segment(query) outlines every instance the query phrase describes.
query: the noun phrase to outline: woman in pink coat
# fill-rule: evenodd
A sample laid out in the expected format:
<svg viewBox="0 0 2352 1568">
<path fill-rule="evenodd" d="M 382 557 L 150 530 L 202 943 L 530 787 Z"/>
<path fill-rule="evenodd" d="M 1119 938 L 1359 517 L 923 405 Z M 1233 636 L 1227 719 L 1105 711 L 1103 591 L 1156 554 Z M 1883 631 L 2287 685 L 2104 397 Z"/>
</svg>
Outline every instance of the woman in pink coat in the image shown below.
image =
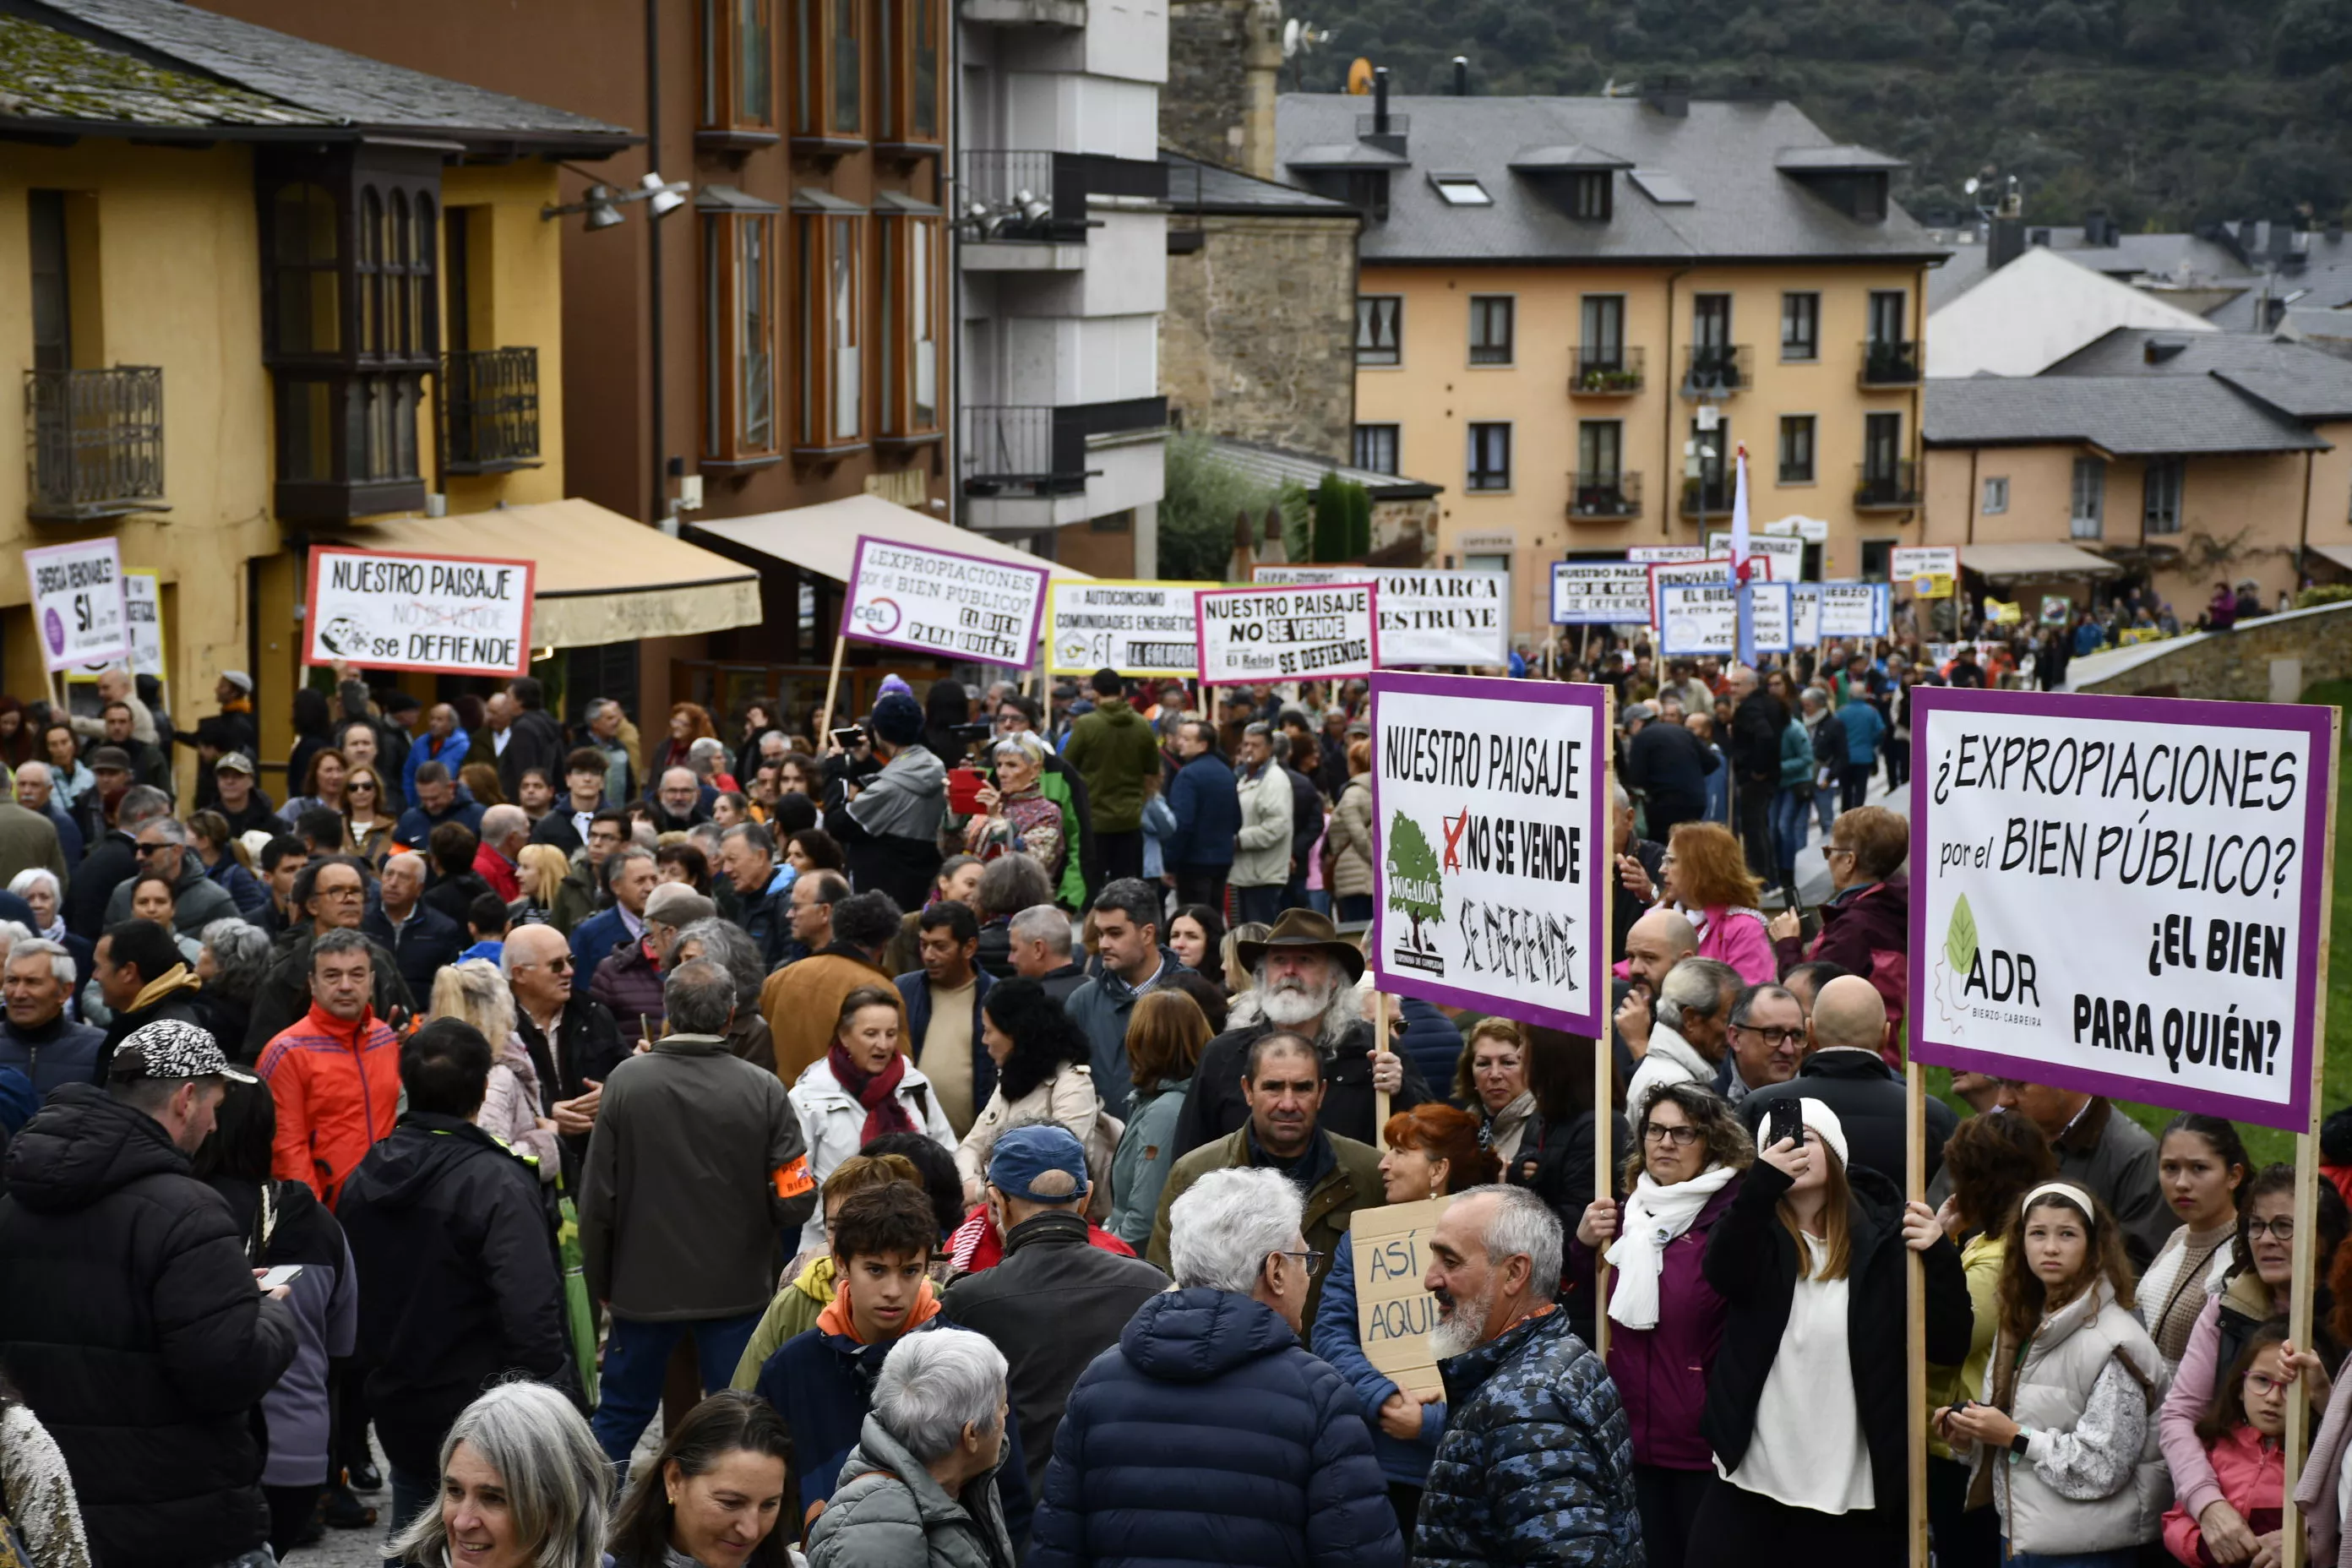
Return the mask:
<svg viewBox="0 0 2352 1568">
<path fill-rule="evenodd" d="M 1738 841 L 1726 826 L 1709 822 L 1686 822 L 1673 829 L 1662 868 L 1662 901 L 1683 911 L 1698 933 L 1697 956 L 1720 960 L 1738 971 L 1747 984 L 1777 981 L 1778 966 L 1764 915 L 1757 907 L 1762 889 L 1747 866 Z"/>
<path fill-rule="evenodd" d="M 2266 1544 L 2275 1552 L 2283 1516 L 2284 1458 L 2282 1443 L 2289 1395 L 2294 1389 L 2284 1344 L 2284 1326 L 2273 1320 L 2255 1329 L 2219 1388 L 2211 1405 L 2195 1428 L 2221 1494 L 2261 1546 Z M 2217 1568 L 2218 1559 L 2203 1539 L 2200 1521 L 2177 1500 L 2163 1517 L 2162 1539 L 2171 1556 L 2190 1568 Z"/>
</svg>

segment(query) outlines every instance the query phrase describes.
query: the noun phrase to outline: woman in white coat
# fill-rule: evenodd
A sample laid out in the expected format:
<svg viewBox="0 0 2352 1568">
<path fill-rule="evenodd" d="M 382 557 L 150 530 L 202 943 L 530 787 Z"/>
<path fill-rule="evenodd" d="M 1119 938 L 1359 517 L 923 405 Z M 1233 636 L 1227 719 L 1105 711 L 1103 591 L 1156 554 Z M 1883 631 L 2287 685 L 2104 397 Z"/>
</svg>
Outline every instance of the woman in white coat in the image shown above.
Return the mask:
<svg viewBox="0 0 2352 1568">
<path fill-rule="evenodd" d="M 1091 1185 L 1108 1213 L 1109 1164 L 1119 1123 L 1107 1116 L 1090 1074 L 1091 1047 L 1087 1035 L 1034 979 L 1015 978 L 997 983 L 982 1002 L 982 1041 L 998 1070 L 994 1090 L 955 1152 L 967 1205 L 980 1203 L 988 1158 L 999 1135 L 1015 1126 L 1054 1123 L 1069 1130 L 1087 1153 Z"/>
<path fill-rule="evenodd" d="M 898 1132 L 921 1132 L 946 1148 L 954 1148 L 955 1137 L 929 1081 L 900 1047 L 899 997 L 894 989 L 877 985 L 856 989 L 843 1001 L 834 1042 L 825 1057 L 804 1070 L 789 1093 L 801 1123 L 813 1179 L 821 1186 L 835 1168 L 874 1138 Z M 825 1240 L 821 1211 L 803 1228 L 801 1249 L 804 1255 L 824 1250 Z"/>
</svg>

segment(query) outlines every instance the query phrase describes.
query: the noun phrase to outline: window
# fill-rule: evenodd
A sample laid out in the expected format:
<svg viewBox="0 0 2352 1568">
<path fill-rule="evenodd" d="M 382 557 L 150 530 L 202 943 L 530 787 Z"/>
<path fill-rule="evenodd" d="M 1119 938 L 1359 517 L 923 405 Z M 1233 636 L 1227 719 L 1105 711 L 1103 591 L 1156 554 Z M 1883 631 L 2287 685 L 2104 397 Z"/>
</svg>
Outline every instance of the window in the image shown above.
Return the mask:
<svg viewBox="0 0 2352 1568">
<path fill-rule="evenodd" d="M 1982 515 L 2004 514 L 2008 510 L 2010 495 L 2010 480 L 2005 477 L 1983 479 L 1979 510 Z"/>
<path fill-rule="evenodd" d="M 66 193 L 54 190 L 34 190 L 28 193 L 31 262 L 30 300 L 33 326 L 34 366 L 37 370 L 59 371 L 73 368 L 66 205 Z"/>
<path fill-rule="evenodd" d="M 1399 453 L 1401 426 L 1394 424 L 1360 425 L 1354 426 L 1353 466 L 1359 468 L 1384 474 L 1395 475 L 1401 472 Z"/>
<path fill-rule="evenodd" d="M 1623 363 L 1625 301 L 1622 295 L 1584 295 L 1580 300 L 1580 363 L 1587 368 L 1601 365 L 1616 366 Z"/>
<path fill-rule="evenodd" d="M 1811 484 L 1816 480 L 1815 456 L 1816 417 L 1812 416 L 1786 416 L 1780 419 L 1778 479 L 1780 484 Z"/>
<path fill-rule="evenodd" d="M 1696 490 L 1702 509 L 1727 511 L 1733 498 L 1732 470 L 1726 459 L 1726 455 L 1734 451 L 1729 421 L 1718 416 L 1713 428 L 1706 428 L 1696 416 L 1690 426 L 1690 444 L 1685 450 L 1697 459 L 1699 471 L 1695 485 L 1686 478 L 1686 487 Z"/>
<path fill-rule="evenodd" d="M 865 135 L 862 17 L 862 0 L 793 0 L 793 109 L 792 129 L 795 138 L 824 143 L 861 142 Z"/>
<path fill-rule="evenodd" d="M 935 146 L 941 141 L 940 66 L 941 0 L 878 0 L 873 10 L 877 20 L 877 137 L 898 146 Z"/>
<path fill-rule="evenodd" d="M 864 320 L 861 255 L 866 217 L 830 211 L 798 215 L 800 369 L 800 448 L 819 451 L 854 447 L 862 439 Z"/>
<path fill-rule="evenodd" d="M 774 124 L 772 66 L 775 56 L 772 0 L 701 0 L 700 129 L 707 132 L 726 133 L 741 129 L 765 134 Z"/>
<path fill-rule="evenodd" d="M 1693 343 L 1695 348 L 1715 351 L 1726 351 L 1730 344 L 1732 297 L 1728 293 L 1696 294 L 1693 300 Z"/>
<path fill-rule="evenodd" d="M 2185 465 L 2180 458 L 2152 459 L 2146 468 L 2144 482 L 2143 531 L 2146 534 L 2173 534 L 2180 531 Z"/>
<path fill-rule="evenodd" d="M 1893 413 L 1875 413 L 1865 416 L 1864 466 L 1865 477 L 1874 480 L 1889 480 L 1897 477 L 1902 456 L 1902 432 L 1901 415 Z"/>
<path fill-rule="evenodd" d="M 1360 296 L 1356 303 L 1357 314 L 1356 358 L 1359 365 L 1395 365 L 1401 363 L 1401 338 L 1402 298 L 1393 296 Z"/>
<path fill-rule="evenodd" d="M 1470 300 L 1470 363 L 1475 365 L 1509 365 L 1513 361 L 1514 298 L 1507 296 L 1472 296 Z"/>
<path fill-rule="evenodd" d="M 704 258 L 705 458 L 707 461 L 757 460 L 773 458 L 780 445 L 777 429 L 776 219 L 771 215 L 746 212 L 706 218 Z"/>
<path fill-rule="evenodd" d="M 1614 485 L 1622 475 L 1622 424 L 1616 420 L 1580 420 L 1578 432 L 1578 486 Z"/>
<path fill-rule="evenodd" d="M 272 321 L 276 352 L 281 356 L 339 353 L 341 347 L 341 281 L 337 214 L 333 197 L 320 184 L 306 182 L 283 184 L 276 190 L 270 206 L 272 279 L 276 306 Z"/>
<path fill-rule="evenodd" d="M 1577 172 L 1571 178 L 1571 216 L 1580 219 L 1606 221 L 1612 216 L 1613 183 L 1612 174 L 1606 171 Z"/>
<path fill-rule="evenodd" d="M 1475 176 L 1467 174 L 1434 174 L 1430 177 L 1433 186 L 1443 201 L 1451 205 L 1461 206 L 1469 205 L 1483 206 L 1492 205 L 1492 196 Z"/>
<path fill-rule="evenodd" d="M 1511 489 L 1511 426 L 1507 423 L 1472 423 L 1468 427 L 1468 455 L 1465 489 L 1475 491 L 1500 491 Z"/>
<path fill-rule="evenodd" d="M 2070 536 L 2076 539 L 2100 539 L 2103 534 L 2104 496 L 2106 466 L 2104 460 L 2091 457 L 2077 457 L 2073 466 L 2070 519 Z"/>
<path fill-rule="evenodd" d="M 1781 358 L 1785 361 L 1811 361 L 1818 359 L 1820 345 L 1820 295 L 1815 292 L 1787 292 L 1782 295 Z"/>
<path fill-rule="evenodd" d="M 1869 342 L 1874 344 L 1899 343 L 1906 341 L 1907 293 L 1904 290 L 1872 290 L 1868 302 L 1868 321 Z"/>
<path fill-rule="evenodd" d="M 1861 542 L 1861 577 L 1866 581 L 1884 582 L 1889 580 L 1891 570 L 1891 552 L 1900 544 L 1900 540 L 1865 540 Z"/>
<path fill-rule="evenodd" d="M 882 251 L 882 344 L 886 358 L 880 433 L 887 437 L 918 437 L 940 432 L 940 344 L 945 332 L 944 240 L 942 222 L 936 216 L 891 216 L 879 225 Z"/>
</svg>

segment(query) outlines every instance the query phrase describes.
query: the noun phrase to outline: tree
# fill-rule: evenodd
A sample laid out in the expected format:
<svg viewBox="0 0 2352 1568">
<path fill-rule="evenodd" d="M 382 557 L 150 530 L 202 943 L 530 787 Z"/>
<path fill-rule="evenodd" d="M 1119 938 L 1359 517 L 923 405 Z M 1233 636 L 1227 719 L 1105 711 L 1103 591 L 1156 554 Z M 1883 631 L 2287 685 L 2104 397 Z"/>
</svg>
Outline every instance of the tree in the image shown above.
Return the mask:
<svg viewBox="0 0 2352 1568">
<path fill-rule="evenodd" d="M 1164 497 L 1160 506 L 1158 577 L 1169 581 L 1223 579 L 1233 543 L 1234 518 L 1238 510 L 1260 517 L 1276 498 L 1274 490 L 1215 458 L 1211 438 L 1201 432 L 1172 434 L 1166 445 Z"/>
<path fill-rule="evenodd" d="M 1437 857 L 1416 822 L 1399 811 L 1392 816 L 1386 868 L 1391 873 L 1387 908 L 1405 913 L 1412 922 L 1412 944 L 1418 948 L 1422 943 L 1422 922 L 1444 923 Z"/>
</svg>

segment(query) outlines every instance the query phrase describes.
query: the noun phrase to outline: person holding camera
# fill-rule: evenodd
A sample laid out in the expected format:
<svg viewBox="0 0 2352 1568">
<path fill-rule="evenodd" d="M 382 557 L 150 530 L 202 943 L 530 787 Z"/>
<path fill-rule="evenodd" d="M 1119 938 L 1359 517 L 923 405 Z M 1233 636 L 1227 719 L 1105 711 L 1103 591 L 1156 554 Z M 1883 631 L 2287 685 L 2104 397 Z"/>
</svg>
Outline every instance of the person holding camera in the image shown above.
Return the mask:
<svg viewBox="0 0 2352 1568">
<path fill-rule="evenodd" d="M 1069 851 L 1063 804 L 1045 795 L 1041 786 L 1047 754 L 1042 742 L 1034 733 L 1007 734 L 993 742 L 990 753 L 995 774 L 994 784 L 982 785 L 977 793 L 978 812 L 966 827 L 966 848 L 987 860 L 1014 850 L 1028 854 L 1045 870 L 1049 884 L 1058 884 Z"/>
<path fill-rule="evenodd" d="M 938 755 L 922 742 L 925 718 L 921 706 L 906 692 L 887 692 L 878 699 L 867 724 L 858 731 L 833 732 L 830 744 L 825 828 L 844 847 L 852 883 L 858 891 L 883 890 L 902 909 L 922 908 L 942 858 L 937 838 L 946 814 L 946 767 Z M 851 765 L 853 754 L 858 763 L 879 762 L 877 772 Z"/>
</svg>

